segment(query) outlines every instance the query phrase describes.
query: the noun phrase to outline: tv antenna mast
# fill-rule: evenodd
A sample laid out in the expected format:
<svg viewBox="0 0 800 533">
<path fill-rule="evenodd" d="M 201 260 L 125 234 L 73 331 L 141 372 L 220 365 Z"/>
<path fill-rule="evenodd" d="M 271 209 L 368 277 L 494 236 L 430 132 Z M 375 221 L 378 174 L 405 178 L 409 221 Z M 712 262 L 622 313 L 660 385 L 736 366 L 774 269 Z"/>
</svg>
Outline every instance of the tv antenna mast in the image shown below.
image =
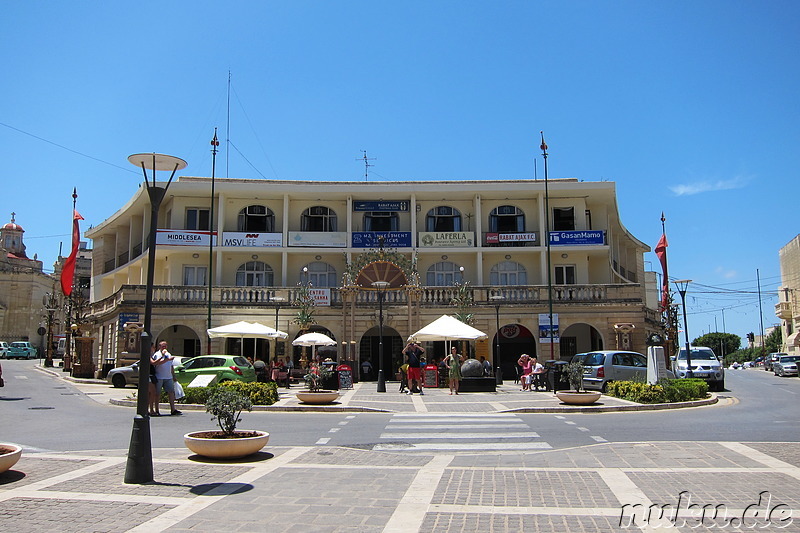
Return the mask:
<svg viewBox="0 0 800 533">
<path fill-rule="evenodd" d="M 362 154 L 364 155 L 360 158 L 355 159 L 358 160 L 363 160 L 365 167 L 365 182 L 368 181 L 368 177 L 369 167 L 373 167 L 374 165 L 369 163 L 369 161 L 375 160 L 378 158 L 368 158 L 366 150 L 361 150 Z"/>
</svg>

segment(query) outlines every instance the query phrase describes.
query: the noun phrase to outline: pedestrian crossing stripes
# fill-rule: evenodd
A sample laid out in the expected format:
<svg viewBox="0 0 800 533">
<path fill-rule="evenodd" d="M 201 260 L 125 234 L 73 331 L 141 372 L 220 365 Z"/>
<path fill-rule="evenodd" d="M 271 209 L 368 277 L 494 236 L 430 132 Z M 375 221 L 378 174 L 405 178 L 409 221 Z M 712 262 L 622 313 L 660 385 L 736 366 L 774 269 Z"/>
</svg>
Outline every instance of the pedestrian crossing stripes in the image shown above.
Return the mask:
<svg viewBox="0 0 800 533">
<path fill-rule="evenodd" d="M 424 414 L 419 413 L 411 414 L 394 414 L 385 427 L 380 439 L 386 441 L 373 446 L 373 450 L 384 451 L 470 452 L 493 451 L 523 451 L 551 449 L 551 445 L 543 441 L 538 433 L 531 430 L 525 422 L 512 413 L 480 414 L 450 414 L 446 413 Z"/>
</svg>

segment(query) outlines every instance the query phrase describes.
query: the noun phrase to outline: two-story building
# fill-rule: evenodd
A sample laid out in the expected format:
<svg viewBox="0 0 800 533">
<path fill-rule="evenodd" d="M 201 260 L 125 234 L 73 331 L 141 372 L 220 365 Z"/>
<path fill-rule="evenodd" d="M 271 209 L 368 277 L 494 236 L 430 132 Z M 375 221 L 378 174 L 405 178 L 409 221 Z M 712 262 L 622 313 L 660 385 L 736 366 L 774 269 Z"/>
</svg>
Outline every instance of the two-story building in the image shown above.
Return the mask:
<svg viewBox="0 0 800 533">
<path fill-rule="evenodd" d="M 324 356 L 357 364 L 369 359 L 378 368 L 379 306 L 383 309 L 384 368 L 392 376 L 400 362 L 400 351 L 408 336 L 441 315 L 457 313 L 454 298 L 468 296 L 462 304 L 472 315 L 472 325 L 489 335 L 468 348 L 473 356 L 485 356 L 509 376 L 515 373 L 517 357 L 524 352 L 546 359 L 567 359 L 577 352 L 615 347 L 644 351 L 648 334 L 662 331 L 659 312 L 647 304 L 643 255 L 650 248 L 627 231 L 620 220 L 614 183 L 556 179 L 548 181 L 548 199 L 542 180 L 500 180 L 355 182 L 216 179 L 212 201 L 210 177 L 181 177 L 171 184 L 159 214 L 156 250 L 153 335 L 169 342 L 175 355 L 244 351 L 257 357 L 292 356 L 298 364 L 302 354 L 288 343 L 300 333 L 297 299 L 303 288 L 312 288 L 314 324 L 308 329 L 327 333 L 338 345 L 324 349 Z M 93 240 L 92 313 L 98 362 L 115 359 L 122 349 L 121 332 L 125 323 L 142 320 L 147 268 L 149 200 L 142 187 L 118 212 L 85 234 Z M 207 339 L 209 315 L 211 328 L 242 320 L 260 322 L 289 333 L 288 342 L 240 339 Z M 428 345 L 428 360 L 444 356 L 444 345 Z M 552 307 L 553 333 L 547 325 Z"/>
</svg>

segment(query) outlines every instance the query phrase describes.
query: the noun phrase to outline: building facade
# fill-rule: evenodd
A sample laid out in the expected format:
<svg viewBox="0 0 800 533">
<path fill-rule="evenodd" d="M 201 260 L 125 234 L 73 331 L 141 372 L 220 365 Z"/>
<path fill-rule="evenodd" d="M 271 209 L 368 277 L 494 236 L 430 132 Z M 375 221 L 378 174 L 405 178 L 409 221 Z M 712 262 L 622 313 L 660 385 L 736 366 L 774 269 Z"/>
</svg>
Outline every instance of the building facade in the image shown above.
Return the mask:
<svg viewBox="0 0 800 533">
<path fill-rule="evenodd" d="M 781 286 L 778 291 L 779 301 L 775 306 L 775 313 L 781 323 L 783 344 L 782 351 L 795 355 L 800 355 L 800 300 L 800 242 L 800 234 L 779 250 L 779 257 L 781 273 Z"/>
<path fill-rule="evenodd" d="M 650 248 L 630 234 L 619 219 L 614 183 L 564 179 L 548 180 L 547 199 L 543 180 L 371 182 L 340 182 L 216 179 L 212 209 L 210 177 L 182 177 L 173 182 L 159 212 L 152 335 L 169 342 L 175 356 L 238 351 L 258 357 L 293 357 L 298 364 L 306 355 L 289 343 L 304 330 L 321 331 L 336 341 L 336 346 L 320 348 L 324 356 L 359 365 L 365 360 L 393 375 L 400 363 L 400 352 L 408 336 L 445 313 L 469 315 L 473 326 L 488 334 L 488 338 L 463 347 L 473 356 L 485 356 L 508 375 L 514 375 L 518 356 L 524 352 L 546 359 L 567 359 L 582 350 L 622 348 L 643 352 L 648 334 L 664 332 L 653 295 L 653 276 L 645 276 L 643 255 Z M 125 347 L 124 325 L 142 321 L 147 269 L 149 201 L 142 187 L 117 213 L 85 234 L 93 240 L 91 319 L 98 363 L 118 360 Z M 242 320 L 260 322 L 289 333 L 288 342 L 207 339 L 206 329 Z M 312 324 L 302 323 L 300 301 L 310 294 Z M 428 360 L 444 356 L 445 345 L 433 342 L 427 349 Z M 381 324 L 385 357 L 378 361 Z"/>
</svg>

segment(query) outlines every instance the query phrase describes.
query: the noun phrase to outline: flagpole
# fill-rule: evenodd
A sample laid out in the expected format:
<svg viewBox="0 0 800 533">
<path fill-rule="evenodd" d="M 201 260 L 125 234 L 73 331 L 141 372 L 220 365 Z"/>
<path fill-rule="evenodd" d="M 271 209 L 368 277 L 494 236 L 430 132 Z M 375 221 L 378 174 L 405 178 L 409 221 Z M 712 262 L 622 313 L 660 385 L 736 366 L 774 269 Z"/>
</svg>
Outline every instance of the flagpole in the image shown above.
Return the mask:
<svg viewBox="0 0 800 533">
<path fill-rule="evenodd" d="M 66 339 L 63 371 L 71 373 L 72 351 L 72 332 L 71 328 L 72 322 L 72 308 L 73 304 L 72 291 L 72 287 L 74 280 L 74 268 L 72 271 L 72 279 L 69 280 L 69 293 L 66 295 L 68 299 L 67 320 L 65 326 L 66 331 L 65 334 Z M 73 201 L 73 211 L 72 215 L 73 229 L 73 241 L 74 239 L 75 212 L 76 210 L 77 190 L 74 186 L 72 195 Z M 62 267 L 62 277 L 65 274 L 63 266 Z M 62 292 L 65 286 L 62 279 Z M 73 249 L 75 243 L 71 243 Z M 70 255 L 72 257 L 72 248 Z"/>
<path fill-rule="evenodd" d="M 546 220 L 544 236 L 546 245 L 548 300 L 549 328 L 550 360 L 554 360 L 554 339 L 553 334 L 554 330 L 553 317 L 552 283 L 551 264 L 550 231 L 549 203 L 547 146 L 544 139 L 543 132 L 540 132 L 541 136 L 541 143 L 540 147 L 542 151 L 544 160 L 545 205 L 545 214 Z"/>
<path fill-rule="evenodd" d="M 211 142 L 212 148 L 212 162 L 210 210 L 209 227 L 209 257 L 208 280 L 208 306 L 207 329 L 212 329 L 212 299 L 213 277 L 213 260 L 214 238 L 214 209 L 215 187 L 215 172 L 217 148 L 220 145 L 217 137 L 217 128 L 215 127 L 214 137 Z M 207 354 L 211 354 L 211 338 L 207 335 Z"/>
</svg>

